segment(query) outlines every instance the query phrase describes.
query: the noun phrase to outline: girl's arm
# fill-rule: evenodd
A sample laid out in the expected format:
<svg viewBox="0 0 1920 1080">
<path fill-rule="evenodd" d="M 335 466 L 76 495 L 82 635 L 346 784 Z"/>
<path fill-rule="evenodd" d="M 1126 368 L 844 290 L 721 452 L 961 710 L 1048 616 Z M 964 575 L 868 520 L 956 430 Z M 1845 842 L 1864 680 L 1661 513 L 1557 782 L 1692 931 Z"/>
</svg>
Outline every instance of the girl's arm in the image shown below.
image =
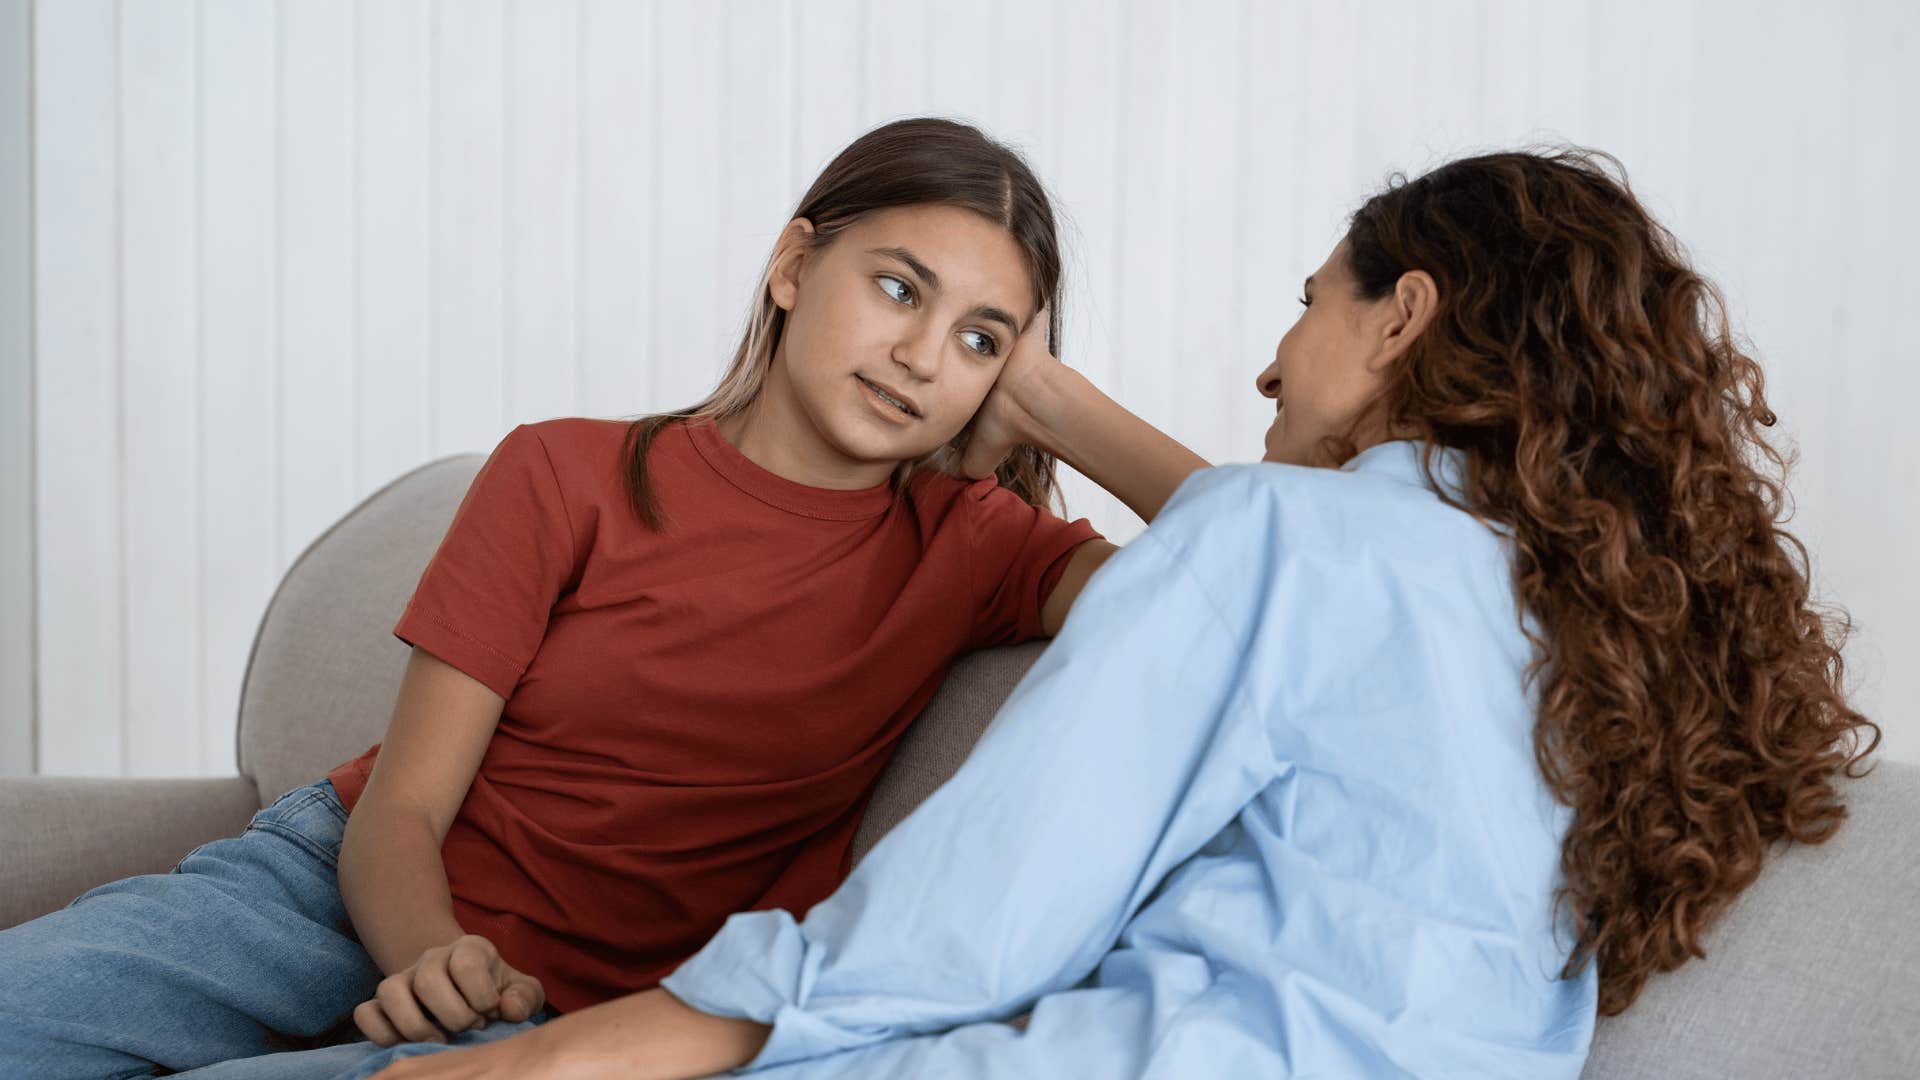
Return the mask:
<svg viewBox="0 0 1920 1080">
<path fill-rule="evenodd" d="M 1113 401 L 1081 373 L 1060 363 L 1047 349 L 1044 334 L 1048 316 L 1042 310 L 1022 336 L 978 414 L 960 467 L 967 476 L 990 476 L 1014 445 L 1032 445 L 1047 451 L 1118 498 L 1149 524 L 1176 489 L 1194 472 L 1211 464 L 1170 436 Z M 1080 545 L 1042 610 L 1047 635 L 1057 634 L 1086 580 L 1118 547 L 1101 539 Z"/>
<path fill-rule="evenodd" d="M 1043 336 L 1047 320 L 1044 310 L 1022 335 L 978 413 L 960 467 L 969 477 L 988 477 L 1016 444 L 1032 445 L 1049 452 L 1121 500 L 1144 521 L 1151 523 L 1173 492 L 1192 472 L 1209 467 L 1211 463 L 1109 398 L 1079 372 L 1060 363 L 1048 350 Z"/>
</svg>

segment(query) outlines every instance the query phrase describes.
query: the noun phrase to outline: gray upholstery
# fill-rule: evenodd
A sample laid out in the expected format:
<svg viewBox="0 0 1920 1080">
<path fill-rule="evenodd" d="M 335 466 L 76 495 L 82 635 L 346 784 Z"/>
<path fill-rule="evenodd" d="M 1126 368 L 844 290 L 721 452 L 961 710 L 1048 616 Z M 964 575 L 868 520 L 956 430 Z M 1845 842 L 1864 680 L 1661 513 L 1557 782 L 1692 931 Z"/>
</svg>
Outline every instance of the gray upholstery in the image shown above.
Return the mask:
<svg viewBox="0 0 1920 1080">
<path fill-rule="evenodd" d="M 240 832 L 254 811 L 382 737 L 408 651 L 389 631 L 484 456 L 471 454 L 439 460 L 407 474 L 365 500 L 309 548 L 288 572 L 262 620 L 243 689 L 235 777 L 203 779 L 0 778 L 0 928 L 58 908 L 95 884 L 138 873 L 165 872 L 196 844 Z M 1824 846 L 1785 846 L 1703 940 L 1707 957 L 1655 978 L 1627 1014 L 1600 1019 L 1586 1076 L 1598 1080 L 1634 1077 L 1920 1077 L 1920 938 L 1907 916 L 1920 884 L 1920 766 L 1882 761 L 1869 777 L 1845 783 L 1852 817 Z M 1037 643 L 964 657 L 908 735 L 882 778 L 856 842 L 856 857 L 954 771 L 1006 695 L 1044 647 Z"/>
</svg>

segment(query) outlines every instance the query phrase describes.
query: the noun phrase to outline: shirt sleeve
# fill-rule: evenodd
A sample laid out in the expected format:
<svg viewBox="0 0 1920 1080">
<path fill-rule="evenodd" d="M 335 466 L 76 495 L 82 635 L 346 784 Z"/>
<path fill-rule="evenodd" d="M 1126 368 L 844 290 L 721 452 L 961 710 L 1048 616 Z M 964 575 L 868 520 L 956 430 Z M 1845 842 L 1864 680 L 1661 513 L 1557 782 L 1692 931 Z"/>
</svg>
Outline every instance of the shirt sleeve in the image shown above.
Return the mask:
<svg viewBox="0 0 1920 1080">
<path fill-rule="evenodd" d="M 1046 600 L 1061 577 L 1073 551 L 1085 541 L 1102 537 L 1085 517 L 1066 521 L 1042 507 L 1032 506 L 989 476 L 968 486 L 961 497 L 968 501 L 973 520 L 972 575 L 978 606 L 968 649 L 1010 644 L 1045 636 L 1041 613 Z"/>
<path fill-rule="evenodd" d="M 510 697 L 544 637 L 551 609 L 576 575 L 578 553 L 561 486 L 543 442 L 534 427 L 522 424 L 504 436 L 477 473 L 392 632 L 400 640 L 421 648 L 471 676 L 505 698 Z"/>
<path fill-rule="evenodd" d="M 1013 1015 L 1042 996 L 1071 987 L 1090 973 L 1163 878 L 1222 829 L 1274 776 L 1271 746 L 1258 715 L 1239 688 L 1246 649 L 1175 551 L 1148 531 L 1096 571 L 1061 633 L 1012 693 L 958 772 L 879 842 L 837 892 L 811 909 L 802 924 L 782 909 L 732 915 L 714 939 L 660 984 L 696 1009 L 771 1024 L 774 1030 L 750 1070 Z M 1082 1061 L 1068 1052 L 1079 1040 L 1062 1036 L 1060 1061 L 1011 1075 L 1080 1075 Z"/>
</svg>

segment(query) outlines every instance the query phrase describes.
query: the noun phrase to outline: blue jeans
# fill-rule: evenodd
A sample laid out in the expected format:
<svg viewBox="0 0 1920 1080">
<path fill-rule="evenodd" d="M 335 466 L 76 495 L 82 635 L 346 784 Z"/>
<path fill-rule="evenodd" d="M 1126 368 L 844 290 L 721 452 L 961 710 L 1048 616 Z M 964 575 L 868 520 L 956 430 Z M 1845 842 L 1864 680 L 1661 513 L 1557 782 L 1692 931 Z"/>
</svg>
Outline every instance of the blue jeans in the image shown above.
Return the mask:
<svg viewBox="0 0 1920 1080">
<path fill-rule="evenodd" d="M 492 1041 L 526 1031 L 558 1014 L 550 1008 L 522 1023 L 495 1022 L 453 1036 L 450 1043 L 407 1043 L 385 1048 L 362 1038 L 351 1016 L 355 1006 L 372 997 L 383 974 L 359 942 L 340 894 L 336 867 L 347 815 L 331 783 L 324 778 L 290 791 L 255 814 L 240 836 L 213 840 L 190 851 L 168 874 L 138 875 L 94 887 L 60 910 L 0 932 L 0 1077 L 107 1078 L 185 1074 L 200 1078 L 354 1078 L 370 1076 L 398 1058 Z"/>
</svg>

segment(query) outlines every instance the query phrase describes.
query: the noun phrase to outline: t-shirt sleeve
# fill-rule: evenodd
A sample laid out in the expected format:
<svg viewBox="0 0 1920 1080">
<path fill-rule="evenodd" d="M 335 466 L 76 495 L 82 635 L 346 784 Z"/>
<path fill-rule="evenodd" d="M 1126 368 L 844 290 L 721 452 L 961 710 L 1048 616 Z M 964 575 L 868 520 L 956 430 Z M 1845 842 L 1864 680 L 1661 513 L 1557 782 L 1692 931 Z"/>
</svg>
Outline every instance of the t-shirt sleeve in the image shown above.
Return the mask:
<svg viewBox="0 0 1920 1080">
<path fill-rule="evenodd" d="M 525 423 L 513 429 L 499 443 L 477 473 L 392 633 L 401 640 L 429 652 L 508 699 L 539 648 L 554 604 L 573 580 L 578 562 L 576 543 L 560 483 L 541 436 Z"/>
<path fill-rule="evenodd" d="M 1045 636 L 1040 612 L 1078 545 L 1102 536 L 1085 517 L 1066 521 L 1042 507 L 1032 506 L 990 477 L 971 484 L 963 494 L 973 521 L 972 575 L 978 603 L 969 649 L 1010 644 Z"/>
</svg>

